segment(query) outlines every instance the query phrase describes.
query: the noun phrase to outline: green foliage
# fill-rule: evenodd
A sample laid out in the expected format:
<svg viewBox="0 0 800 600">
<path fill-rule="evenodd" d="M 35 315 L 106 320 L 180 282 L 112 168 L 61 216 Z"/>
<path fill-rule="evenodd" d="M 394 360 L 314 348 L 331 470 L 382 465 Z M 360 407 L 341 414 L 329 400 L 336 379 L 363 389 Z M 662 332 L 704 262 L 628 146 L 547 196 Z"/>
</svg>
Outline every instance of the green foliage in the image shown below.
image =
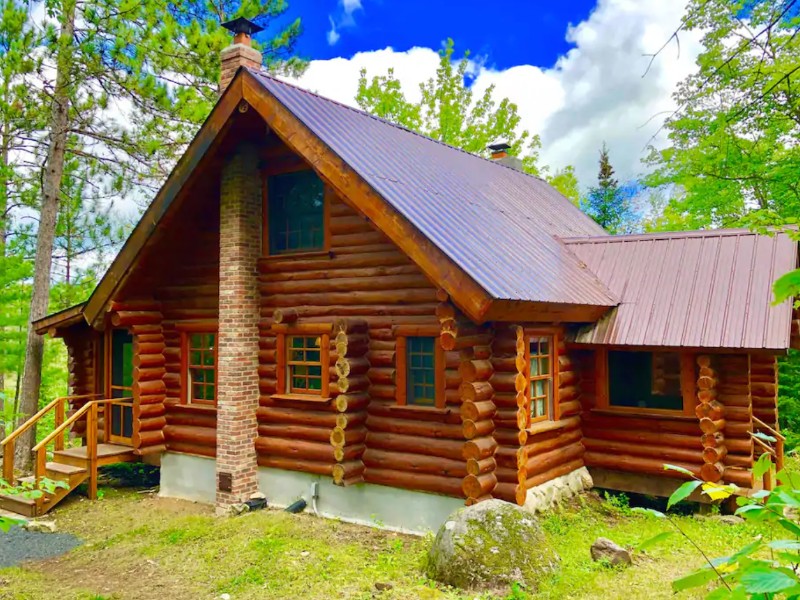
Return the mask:
<svg viewBox="0 0 800 600">
<path fill-rule="evenodd" d="M 597 185 L 590 189 L 587 196 L 580 203 L 583 211 L 593 219 L 610 234 L 630 233 L 636 224 L 631 204 L 631 194 L 619 184 L 618 180 L 614 176 L 614 170 L 611 164 L 607 147 L 604 143 L 600 151 L 598 181 Z"/>
<path fill-rule="evenodd" d="M 670 212 L 673 218 L 683 219 L 687 227 L 735 226 L 753 210 L 770 211 L 784 218 L 797 216 L 800 208 L 800 189 L 797 185 L 797 173 L 800 166 L 800 147 L 794 142 L 800 134 L 800 105 L 795 87 L 800 65 L 800 39 L 797 35 L 800 16 L 786 0 L 693 0 L 688 3 L 681 30 L 702 32 L 702 50 L 697 59 L 698 71 L 683 80 L 674 96 L 679 108 L 665 123 L 671 145 L 662 151 L 652 149 L 647 161 L 655 169 L 647 180 L 648 186 L 671 188 Z"/>
<path fill-rule="evenodd" d="M 786 439 L 786 449 L 795 449 L 800 443 L 800 351 L 791 349 L 787 355 L 778 358 L 779 377 L 778 398 L 778 412 L 780 428 Z"/>
<path fill-rule="evenodd" d="M 773 490 L 762 490 L 748 495 L 740 492 L 736 486 L 709 483 L 693 478 L 679 487 L 669 498 L 668 508 L 686 499 L 694 490 L 700 489 L 713 500 L 725 500 L 735 495 L 738 508 L 735 513 L 748 521 L 766 526 L 770 533 L 758 536 L 739 548 L 722 557 L 711 559 L 703 550 L 703 541 L 691 541 L 706 562 L 701 568 L 672 582 L 672 588 L 675 593 L 717 584 L 705 597 L 713 600 L 759 598 L 796 598 L 800 596 L 800 540 L 800 476 L 786 469 L 776 474 L 770 454 L 764 452 L 754 464 L 753 475 L 757 481 L 771 471 L 779 483 Z M 655 512 L 657 516 L 668 519 L 678 533 L 689 539 L 688 535 L 669 515 Z M 682 468 L 665 465 L 665 469 L 685 472 Z M 787 531 L 792 537 L 786 537 Z"/>
<path fill-rule="evenodd" d="M 473 89 L 466 83 L 470 70 L 469 50 L 459 59 L 454 59 L 454 42 L 449 38 L 441 51 L 436 75 L 420 85 L 421 99 L 419 103 L 409 102 L 392 68 L 385 74 L 368 78 L 366 70 L 361 70 L 356 100 L 359 107 L 369 113 L 471 153 L 482 154 L 493 141 L 504 140 L 510 145 L 509 155 L 521 158 L 524 172 L 546 178 L 552 185 L 576 204 L 578 200 L 578 184 L 573 167 L 568 166 L 551 174 L 549 167 L 539 165 L 540 138 L 526 130 L 519 131 L 520 118 L 517 105 L 505 97 L 496 102 L 494 97 L 495 85 L 488 87 L 480 97 L 475 97 Z"/>
<path fill-rule="evenodd" d="M 21 482 L 12 486 L 0 477 L 0 494 L 12 496 L 17 495 L 29 499 L 37 499 L 42 497 L 46 492 L 51 494 L 60 489 L 69 489 L 66 483 L 45 478 L 40 479 L 38 487 L 34 482 Z M 13 526 L 21 522 L 7 517 L 0 516 L 0 532 L 6 532 Z"/>
</svg>

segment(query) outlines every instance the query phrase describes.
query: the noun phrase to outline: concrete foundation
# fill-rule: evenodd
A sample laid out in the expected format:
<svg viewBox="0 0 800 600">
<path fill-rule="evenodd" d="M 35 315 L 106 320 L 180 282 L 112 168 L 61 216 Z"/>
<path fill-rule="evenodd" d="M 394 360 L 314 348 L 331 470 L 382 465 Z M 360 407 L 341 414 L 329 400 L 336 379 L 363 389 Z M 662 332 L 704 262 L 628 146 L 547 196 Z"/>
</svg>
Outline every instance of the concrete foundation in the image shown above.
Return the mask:
<svg viewBox="0 0 800 600">
<path fill-rule="evenodd" d="M 544 511 L 564 500 L 575 496 L 593 487 L 593 480 L 587 469 L 583 467 L 528 490 L 526 501 L 523 508 L 534 513 Z"/>
<path fill-rule="evenodd" d="M 423 534 L 431 531 L 435 532 L 453 511 L 465 505 L 462 499 L 365 483 L 344 487 L 334 485 L 330 477 L 262 467 L 257 471 L 260 490 L 267 496 L 270 507 L 283 508 L 303 497 L 308 504 L 306 512 L 314 513 L 314 505 L 319 516 L 406 533 Z M 215 459 L 166 452 L 162 458 L 160 495 L 213 504 L 215 500 Z M 316 503 L 313 498 L 316 490 Z"/>
</svg>

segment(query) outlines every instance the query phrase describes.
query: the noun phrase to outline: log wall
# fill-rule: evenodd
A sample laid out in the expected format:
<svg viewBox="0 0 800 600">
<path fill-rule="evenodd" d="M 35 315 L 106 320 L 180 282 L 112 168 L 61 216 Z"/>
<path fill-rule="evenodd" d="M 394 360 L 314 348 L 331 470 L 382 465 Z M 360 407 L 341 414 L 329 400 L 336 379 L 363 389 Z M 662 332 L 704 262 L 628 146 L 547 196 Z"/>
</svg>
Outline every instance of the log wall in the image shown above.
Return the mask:
<svg viewBox="0 0 800 600">
<path fill-rule="evenodd" d="M 525 348 L 528 340 L 523 327 L 498 325 L 493 347 L 492 359 L 494 374 L 491 381 L 495 389 L 495 402 L 498 408 L 495 417 L 497 448 L 498 482 L 495 495 L 507 501 L 524 505 L 528 490 L 584 466 L 581 424 L 581 402 L 580 373 L 574 352 L 566 348 L 560 331 L 555 333 L 558 341 L 558 369 L 554 386 L 558 391 L 552 420 L 535 423 L 528 427 L 528 382 Z"/>
</svg>

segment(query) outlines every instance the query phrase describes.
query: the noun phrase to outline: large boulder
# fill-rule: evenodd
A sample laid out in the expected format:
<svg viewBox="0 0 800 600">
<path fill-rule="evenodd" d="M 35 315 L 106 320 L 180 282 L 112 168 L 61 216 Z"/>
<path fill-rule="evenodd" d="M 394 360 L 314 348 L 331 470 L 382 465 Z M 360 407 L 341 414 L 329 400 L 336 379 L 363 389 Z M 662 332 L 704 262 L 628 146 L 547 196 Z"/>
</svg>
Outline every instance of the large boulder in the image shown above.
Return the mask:
<svg viewBox="0 0 800 600">
<path fill-rule="evenodd" d="M 427 573 L 430 578 L 446 584 L 462 588 L 503 589 L 517 581 L 532 589 L 536 589 L 540 580 L 558 567 L 559 557 L 549 544 L 534 515 L 513 504 L 493 499 L 455 511 L 441 527 L 428 554 Z"/>
</svg>

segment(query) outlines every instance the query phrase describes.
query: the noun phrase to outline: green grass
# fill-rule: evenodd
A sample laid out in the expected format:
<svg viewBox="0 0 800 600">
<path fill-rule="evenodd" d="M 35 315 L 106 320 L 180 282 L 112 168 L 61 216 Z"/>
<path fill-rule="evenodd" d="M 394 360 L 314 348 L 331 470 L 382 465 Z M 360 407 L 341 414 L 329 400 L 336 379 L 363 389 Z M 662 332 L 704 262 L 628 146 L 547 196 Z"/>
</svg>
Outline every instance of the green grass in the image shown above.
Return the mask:
<svg viewBox="0 0 800 600">
<path fill-rule="evenodd" d="M 227 592 L 233 600 L 254 598 L 353 599 L 394 599 L 417 598 L 447 599 L 492 597 L 444 588 L 426 580 L 421 568 L 430 539 L 400 535 L 304 515 L 292 515 L 279 511 L 262 511 L 235 518 L 215 518 L 210 508 L 188 502 L 156 498 L 108 489 L 103 502 L 72 501 L 53 513 L 61 530 L 77 534 L 87 542 L 65 557 L 0 571 L 0 599 L 40 600 L 59 599 L 214 599 Z M 536 596 L 520 591 L 510 597 L 516 600 L 527 598 L 672 598 L 669 582 L 701 564 L 702 560 L 687 540 L 676 534 L 644 553 L 636 553 L 634 566 L 620 570 L 592 562 L 588 547 L 600 535 L 632 548 L 669 527 L 667 522 L 631 512 L 623 498 L 609 502 L 591 494 L 539 517 L 541 524 L 563 560 L 559 573 L 545 580 Z M 745 544 L 760 532 L 750 525 L 731 525 L 682 515 L 675 520 L 714 557 Z M 378 590 L 375 584 L 390 584 L 389 589 Z"/>
</svg>

